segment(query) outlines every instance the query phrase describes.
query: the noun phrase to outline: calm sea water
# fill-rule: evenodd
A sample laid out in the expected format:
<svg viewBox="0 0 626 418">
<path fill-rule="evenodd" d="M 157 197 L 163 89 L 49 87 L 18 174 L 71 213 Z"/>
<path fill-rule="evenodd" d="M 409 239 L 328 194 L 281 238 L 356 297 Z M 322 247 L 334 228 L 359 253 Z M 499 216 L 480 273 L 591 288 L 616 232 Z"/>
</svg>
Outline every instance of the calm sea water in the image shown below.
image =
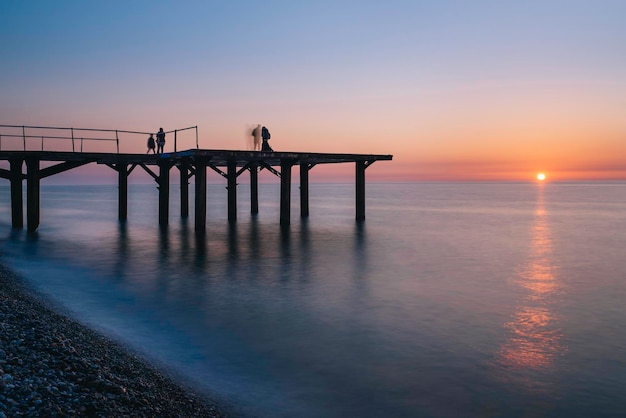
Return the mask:
<svg viewBox="0 0 626 418">
<path fill-rule="evenodd" d="M 179 220 L 176 192 L 172 197 L 170 226 L 164 230 L 157 226 L 157 192 L 154 186 L 131 186 L 128 223 L 118 224 L 116 186 L 72 187 L 42 186 L 42 225 L 35 236 L 10 229 L 8 184 L 0 189 L 0 259 L 88 324 L 131 345 L 244 416 L 279 417 L 455 417 L 511 416 L 582 417 L 625 416 L 626 406 L 626 184 L 443 184 L 367 184 L 367 222 L 355 224 L 353 184 L 311 185 L 311 217 L 304 223 L 298 217 L 298 193 L 294 187 L 291 228 L 281 231 L 278 225 L 279 185 L 261 185 L 260 215 L 253 218 L 248 213 L 247 185 L 240 185 L 239 219 L 235 227 L 226 224 L 226 192 L 222 186 L 209 186 L 207 237 L 197 240 L 193 231 L 193 211 L 187 223 Z"/>
</svg>

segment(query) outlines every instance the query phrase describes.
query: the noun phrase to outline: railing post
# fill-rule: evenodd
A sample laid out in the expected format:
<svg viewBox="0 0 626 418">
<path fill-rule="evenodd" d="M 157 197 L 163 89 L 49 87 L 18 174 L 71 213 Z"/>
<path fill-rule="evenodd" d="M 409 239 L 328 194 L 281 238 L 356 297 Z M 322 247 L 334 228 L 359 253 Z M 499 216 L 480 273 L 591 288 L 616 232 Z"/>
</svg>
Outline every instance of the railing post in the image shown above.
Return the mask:
<svg viewBox="0 0 626 418">
<path fill-rule="evenodd" d="M 74 132 L 72 127 L 71 129 L 72 145 L 72 152 L 75 152 L 74 137 Z"/>
<path fill-rule="evenodd" d="M 197 150 L 199 148 L 198 141 L 198 128 L 199 127 L 195 126 L 196 134 L 196 146 Z"/>
<path fill-rule="evenodd" d="M 41 136 L 41 150 L 44 151 L 44 136 Z"/>
<path fill-rule="evenodd" d="M 118 130 L 116 130 L 116 142 L 117 152 L 119 155 L 119 141 Z M 82 152 L 82 149 L 81 150 Z"/>
<path fill-rule="evenodd" d="M 23 130 L 23 143 L 24 151 L 26 151 L 26 143 L 25 128 L 26 127 L 22 126 Z"/>
<path fill-rule="evenodd" d="M 175 130 L 174 133 L 174 152 L 177 152 L 177 130 Z"/>
</svg>

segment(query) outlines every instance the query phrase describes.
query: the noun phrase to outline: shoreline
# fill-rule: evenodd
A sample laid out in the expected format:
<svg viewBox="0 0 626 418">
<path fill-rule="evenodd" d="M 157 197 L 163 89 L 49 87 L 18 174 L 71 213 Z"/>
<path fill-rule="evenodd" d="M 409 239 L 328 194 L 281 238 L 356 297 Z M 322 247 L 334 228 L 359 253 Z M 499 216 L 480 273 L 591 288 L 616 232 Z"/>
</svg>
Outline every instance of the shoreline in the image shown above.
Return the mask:
<svg viewBox="0 0 626 418">
<path fill-rule="evenodd" d="M 28 285 L 24 280 L 4 266 L 0 264 L 0 418 L 12 416 L 136 416 L 201 417 L 221 418 L 229 415 L 209 399 L 167 376 L 148 361 L 120 343 L 104 336 L 64 314 Z"/>
</svg>

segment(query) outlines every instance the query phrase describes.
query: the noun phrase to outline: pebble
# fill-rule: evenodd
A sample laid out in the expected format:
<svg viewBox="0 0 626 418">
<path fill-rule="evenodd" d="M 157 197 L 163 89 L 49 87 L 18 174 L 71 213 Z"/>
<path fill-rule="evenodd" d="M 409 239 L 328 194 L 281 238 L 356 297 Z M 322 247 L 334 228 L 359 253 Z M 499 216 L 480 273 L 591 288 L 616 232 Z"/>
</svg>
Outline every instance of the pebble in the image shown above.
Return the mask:
<svg viewBox="0 0 626 418">
<path fill-rule="evenodd" d="M 19 416 L 46 416 L 57 417 L 82 415 L 102 417 L 128 416 L 209 417 L 215 418 L 229 416 L 224 410 L 220 410 L 207 398 L 177 384 L 149 364 L 128 351 L 121 345 L 102 336 L 69 318 L 53 311 L 38 300 L 16 276 L 0 265 L 0 418 Z"/>
</svg>

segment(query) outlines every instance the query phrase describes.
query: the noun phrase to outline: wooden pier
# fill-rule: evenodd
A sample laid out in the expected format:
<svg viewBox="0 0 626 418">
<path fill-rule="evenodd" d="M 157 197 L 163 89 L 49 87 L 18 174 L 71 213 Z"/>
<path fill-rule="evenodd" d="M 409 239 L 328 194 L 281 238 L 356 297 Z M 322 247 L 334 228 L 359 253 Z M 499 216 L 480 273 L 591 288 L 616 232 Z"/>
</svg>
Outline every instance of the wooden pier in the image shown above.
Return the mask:
<svg viewBox="0 0 626 418">
<path fill-rule="evenodd" d="M 0 161 L 9 161 L 9 169 L 0 169 L 0 177 L 10 180 L 12 224 L 13 228 L 23 228 L 23 181 L 26 180 L 26 218 L 28 231 L 36 231 L 40 222 L 40 181 L 47 177 L 91 163 L 104 164 L 117 172 L 119 189 L 118 204 L 118 217 L 122 222 L 128 218 L 128 176 L 138 167 L 146 171 L 158 183 L 159 197 L 159 224 L 166 225 L 169 219 L 170 173 L 173 166 L 178 169 L 180 184 L 180 210 L 182 218 L 189 215 L 189 179 L 195 176 L 195 231 L 203 234 L 206 228 L 207 168 L 212 169 L 226 179 L 229 223 L 237 220 L 237 177 L 249 172 L 251 213 L 258 214 L 258 172 L 265 169 L 280 178 L 280 226 L 290 225 L 292 168 L 299 165 L 300 183 L 300 217 L 309 217 L 309 172 L 316 164 L 355 163 L 356 221 L 365 220 L 365 170 L 376 161 L 393 159 L 391 155 L 273 152 L 190 149 L 190 150 L 159 154 L 143 154 L 87 152 L 31 151 L 0 151 Z M 44 168 L 40 167 L 42 162 L 53 164 Z"/>
</svg>

